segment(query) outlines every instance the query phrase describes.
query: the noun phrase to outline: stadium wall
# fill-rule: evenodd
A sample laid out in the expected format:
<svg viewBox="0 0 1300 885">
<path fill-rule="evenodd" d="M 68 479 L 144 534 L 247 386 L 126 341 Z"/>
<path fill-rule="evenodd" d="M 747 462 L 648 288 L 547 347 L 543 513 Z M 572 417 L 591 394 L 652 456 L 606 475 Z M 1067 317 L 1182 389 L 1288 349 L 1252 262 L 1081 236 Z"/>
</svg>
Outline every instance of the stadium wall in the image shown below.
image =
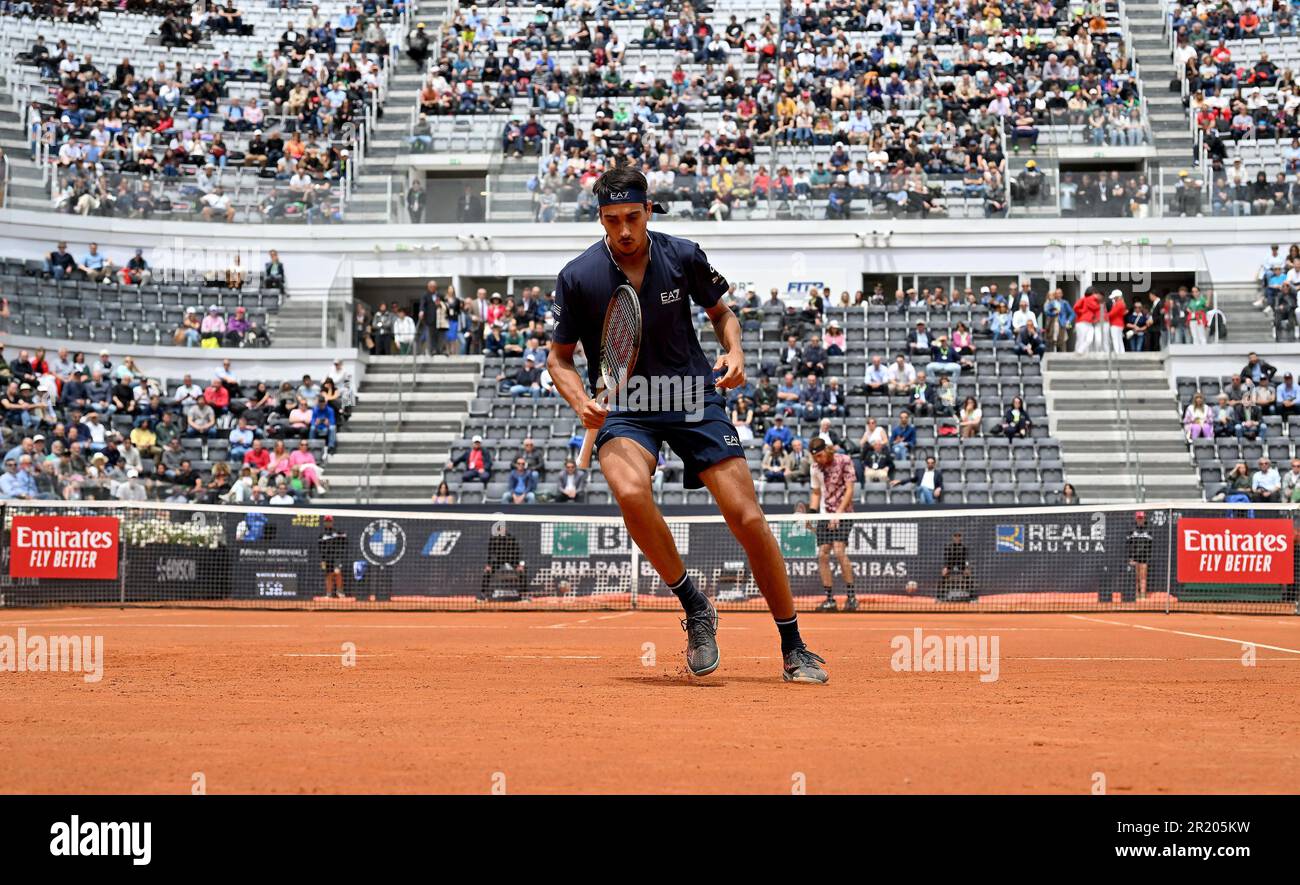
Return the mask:
<svg viewBox="0 0 1300 885">
<path fill-rule="evenodd" d="M 1268 244 L 1292 242 L 1296 235 L 1289 216 L 1233 218 L 1133 219 L 1004 219 L 982 223 L 968 220 L 831 222 L 655 223 L 656 229 L 699 240 L 716 266 L 731 279 L 765 289 L 795 281 L 820 282 L 836 291 L 859 288 L 862 274 L 1044 274 L 1051 269 L 1210 272 L 1214 283 L 1252 279 Z M 94 239 L 112 257 L 143 247 L 153 263 L 204 269 L 224 268 L 231 254 L 242 253 L 245 265 L 259 270 L 266 249 L 277 248 L 287 268 L 292 296 L 297 300 L 323 299 L 355 278 L 551 276 L 599 235 L 596 224 L 250 226 L 192 223 L 166 224 L 6 210 L 0 212 L 0 252 L 14 257 L 40 258 L 61 238 L 75 249 Z"/>
</svg>

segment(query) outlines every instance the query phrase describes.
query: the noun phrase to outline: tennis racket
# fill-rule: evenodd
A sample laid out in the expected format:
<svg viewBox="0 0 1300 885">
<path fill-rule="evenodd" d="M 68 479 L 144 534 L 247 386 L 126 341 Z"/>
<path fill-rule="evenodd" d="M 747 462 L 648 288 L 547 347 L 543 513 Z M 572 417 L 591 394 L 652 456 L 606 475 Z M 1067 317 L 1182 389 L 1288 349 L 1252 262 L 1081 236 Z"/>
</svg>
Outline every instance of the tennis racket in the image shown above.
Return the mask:
<svg viewBox="0 0 1300 885">
<path fill-rule="evenodd" d="M 604 404 L 617 394 L 626 381 L 636 363 L 640 348 L 642 332 L 642 315 L 636 291 L 628 284 L 618 286 L 608 305 L 603 326 L 600 359 L 600 382 L 596 398 Z M 590 467 L 594 442 L 598 432 L 598 428 L 587 428 L 577 466 L 585 470 Z"/>
</svg>

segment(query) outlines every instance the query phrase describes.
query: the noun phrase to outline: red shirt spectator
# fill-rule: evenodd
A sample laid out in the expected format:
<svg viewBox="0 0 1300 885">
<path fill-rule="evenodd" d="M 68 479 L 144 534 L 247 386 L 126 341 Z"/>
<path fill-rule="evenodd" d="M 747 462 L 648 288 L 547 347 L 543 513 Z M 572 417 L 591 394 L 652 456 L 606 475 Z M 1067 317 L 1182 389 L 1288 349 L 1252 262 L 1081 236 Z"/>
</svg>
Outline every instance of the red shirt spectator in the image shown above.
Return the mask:
<svg viewBox="0 0 1300 885">
<path fill-rule="evenodd" d="M 1099 319 L 1101 308 L 1096 295 L 1091 292 L 1087 292 L 1077 300 L 1073 306 L 1076 316 L 1076 323 L 1096 323 Z"/>
<path fill-rule="evenodd" d="M 256 444 L 261 441 L 255 440 L 255 446 L 245 453 L 243 463 L 256 469 L 260 472 L 267 470 L 270 462 L 270 451 L 262 446 Z"/>
<path fill-rule="evenodd" d="M 205 389 L 203 396 L 206 402 L 210 405 L 217 411 L 223 411 L 228 408 L 230 400 L 229 392 L 221 382 L 217 381 L 213 381 L 211 385 Z"/>
</svg>

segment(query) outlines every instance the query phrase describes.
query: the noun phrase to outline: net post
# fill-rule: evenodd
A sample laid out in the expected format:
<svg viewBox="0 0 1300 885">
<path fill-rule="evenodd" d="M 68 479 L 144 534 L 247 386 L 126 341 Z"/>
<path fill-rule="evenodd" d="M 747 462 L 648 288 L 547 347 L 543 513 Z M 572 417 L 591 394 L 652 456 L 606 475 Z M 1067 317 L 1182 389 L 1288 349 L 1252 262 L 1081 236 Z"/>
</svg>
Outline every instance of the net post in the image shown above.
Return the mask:
<svg viewBox="0 0 1300 885">
<path fill-rule="evenodd" d="M 1165 546 L 1165 614 L 1169 613 L 1169 600 L 1174 598 L 1174 543 L 1178 541 L 1178 533 L 1174 531 L 1174 507 L 1169 507 L 1169 517 L 1165 520 L 1169 526 L 1169 542 Z"/>
<path fill-rule="evenodd" d="M 125 602 L 125 594 L 126 574 L 128 558 L 127 553 L 129 545 L 124 534 L 121 530 L 121 525 L 122 521 L 119 516 L 119 565 L 118 569 L 119 581 L 119 608 L 124 608 Z"/>
<path fill-rule="evenodd" d="M 629 579 L 630 601 L 630 608 L 635 611 L 638 607 L 638 577 L 640 552 L 638 547 L 634 541 L 630 545 L 631 550 L 630 555 L 630 574 Z"/>
</svg>

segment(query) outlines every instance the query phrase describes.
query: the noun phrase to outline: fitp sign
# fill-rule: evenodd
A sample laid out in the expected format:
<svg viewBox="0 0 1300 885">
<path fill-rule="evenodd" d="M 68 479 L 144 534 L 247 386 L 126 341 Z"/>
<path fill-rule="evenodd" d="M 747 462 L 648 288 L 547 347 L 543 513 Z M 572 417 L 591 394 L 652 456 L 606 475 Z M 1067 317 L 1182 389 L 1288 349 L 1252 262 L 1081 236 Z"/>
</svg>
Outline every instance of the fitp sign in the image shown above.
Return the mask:
<svg viewBox="0 0 1300 885">
<path fill-rule="evenodd" d="M 1208 518 L 1183 518 L 1177 522 L 1177 579 L 1184 583 L 1289 584 L 1293 581 L 1294 558 L 1294 527 L 1289 519 Z"/>
<path fill-rule="evenodd" d="M 114 579 L 118 577 L 119 521 L 117 517 L 101 516 L 13 516 L 10 538 L 10 578 L 83 579 Z"/>
</svg>

